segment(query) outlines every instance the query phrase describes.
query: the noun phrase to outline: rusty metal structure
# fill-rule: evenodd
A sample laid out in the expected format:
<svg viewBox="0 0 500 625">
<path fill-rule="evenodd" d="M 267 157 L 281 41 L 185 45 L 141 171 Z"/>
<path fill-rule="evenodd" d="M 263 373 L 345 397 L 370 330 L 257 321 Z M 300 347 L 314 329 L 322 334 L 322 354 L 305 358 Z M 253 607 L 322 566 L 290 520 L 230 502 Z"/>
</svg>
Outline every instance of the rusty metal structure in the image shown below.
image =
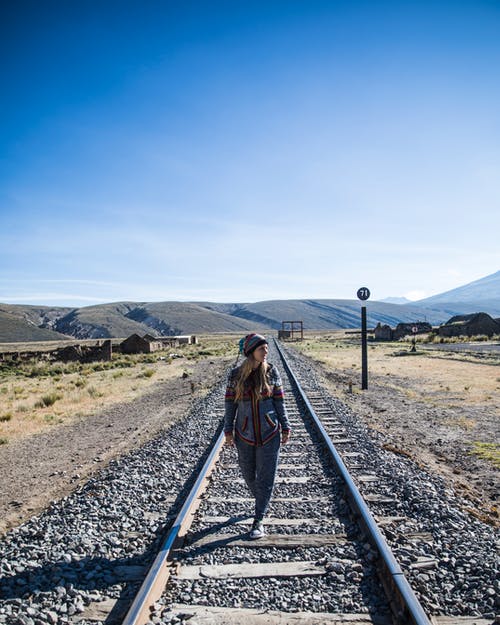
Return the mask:
<svg viewBox="0 0 500 625">
<path fill-rule="evenodd" d="M 299 320 L 295 321 L 282 321 L 282 329 L 278 331 L 278 339 L 283 340 L 303 340 L 303 321 Z"/>
</svg>

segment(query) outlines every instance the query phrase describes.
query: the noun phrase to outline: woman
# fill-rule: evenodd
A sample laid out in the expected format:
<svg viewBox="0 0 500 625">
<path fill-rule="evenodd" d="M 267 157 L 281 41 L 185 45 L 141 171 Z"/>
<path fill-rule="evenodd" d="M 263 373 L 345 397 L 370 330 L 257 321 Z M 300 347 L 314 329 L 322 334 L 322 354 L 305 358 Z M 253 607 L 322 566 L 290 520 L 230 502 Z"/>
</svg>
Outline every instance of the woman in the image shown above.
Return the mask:
<svg viewBox="0 0 500 625">
<path fill-rule="evenodd" d="M 267 511 L 272 494 L 278 463 L 281 431 L 281 443 L 287 444 L 290 434 L 290 425 L 285 411 L 283 389 L 281 379 L 276 367 L 267 363 L 268 343 L 265 337 L 254 333 L 246 336 L 243 340 L 243 352 L 246 358 L 240 366 L 235 368 L 230 372 L 225 398 L 225 410 L 224 429 L 226 444 L 236 445 L 240 469 L 247 485 L 255 500 L 255 513 L 254 520 L 250 533 L 251 538 L 261 538 L 265 534 L 263 519 Z"/>
</svg>

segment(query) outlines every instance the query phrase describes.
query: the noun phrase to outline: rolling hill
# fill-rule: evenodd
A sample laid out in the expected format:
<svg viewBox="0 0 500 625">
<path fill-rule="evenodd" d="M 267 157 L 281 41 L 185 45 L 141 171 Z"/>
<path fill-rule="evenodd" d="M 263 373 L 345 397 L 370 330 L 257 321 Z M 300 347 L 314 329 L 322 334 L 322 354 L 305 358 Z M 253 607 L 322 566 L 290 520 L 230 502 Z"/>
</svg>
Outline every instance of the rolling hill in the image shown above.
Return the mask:
<svg viewBox="0 0 500 625">
<path fill-rule="evenodd" d="M 150 303 L 118 302 L 75 309 L 55 321 L 54 327 L 59 332 L 79 338 L 113 338 L 126 337 L 134 333 L 141 335 L 148 334 L 167 336 L 191 333 L 248 332 L 256 328 L 254 323 L 194 303 L 174 302 Z M 259 323 L 257 329 L 265 329 Z"/>
<path fill-rule="evenodd" d="M 22 342 L 45 341 L 68 339 L 68 336 L 59 333 L 43 327 L 39 327 L 32 322 L 20 316 L 6 312 L 0 309 L 0 343 Z"/>
<path fill-rule="evenodd" d="M 90 306 L 72 310 L 55 321 L 54 327 L 59 332 L 79 338 L 87 338 L 92 339 L 118 337 L 125 337 L 135 333 L 142 335 L 151 332 L 151 328 L 126 316 L 138 305 L 130 302 L 119 302 L 107 304 Z"/>
<path fill-rule="evenodd" d="M 164 303 L 152 303 L 145 305 L 143 309 L 149 316 L 147 322 L 154 328 L 155 320 L 159 320 L 160 324 L 158 328 L 159 333 L 166 327 L 169 331 L 165 333 L 174 335 L 188 333 L 234 332 L 243 333 L 258 330 L 262 331 L 269 327 L 259 322 L 255 323 L 227 312 L 195 303 L 168 302 Z"/>
<path fill-rule="evenodd" d="M 19 317 L 36 326 L 52 329 L 54 324 L 57 319 L 75 309 L 68 307 L 45 306 L 0 304 L 0 312 L 1 312 Z"/>
<path fill-rule="evenodd" d="M 247 304 L 232 305 L 231 315 L 274 329 L 280 329 L 282 320 L 303 320 L 305 328 L 318 330 L 352 328 L 359 327 L 361 302 L 357 300 L 273 300 Z M 367 321 L 370 326 L 374 326 L 379 322 L 394 325 L 400 322 L 408 322 L 425 319 L 433 323 L 440 323 L 443 314 L 427 309 L 422 309 L 418 307 L 403 307 L 399 305 L 374 301 L 367 304 Z M 213 308 L 218 305 L 210 304 Z"/>
<path fill-rule="evenodd" d="M 243 334 L 252 331 L 266 332 L 270 329 L 279 329 L 283 320 L 302 320 L 306 329 L 321 330 L 359 328 L 361 301 L 337 299 L 304 299 L 300 300 L 272 300 L 250 303 L 174 302 L 119 302 L 76 308 L 65 308 L 0 304 L 0 342 L 33 341 L 66 338 L 70 336 L 80 339 L 123 338 L 133 333 L 164 336 L 184 334 L 230 332 Z M 427 321 L 437 326 L 453 316 L 473 312 L 485 312 L 494 317 L 500 317 L 500 271 L 482 279 L 451 291 L 415 302 L 403 304 L 369 300 L 366 304 L 368 325 L 374 327 L 378 322 L 394 326 L 401 322 Z"/>
</svg>

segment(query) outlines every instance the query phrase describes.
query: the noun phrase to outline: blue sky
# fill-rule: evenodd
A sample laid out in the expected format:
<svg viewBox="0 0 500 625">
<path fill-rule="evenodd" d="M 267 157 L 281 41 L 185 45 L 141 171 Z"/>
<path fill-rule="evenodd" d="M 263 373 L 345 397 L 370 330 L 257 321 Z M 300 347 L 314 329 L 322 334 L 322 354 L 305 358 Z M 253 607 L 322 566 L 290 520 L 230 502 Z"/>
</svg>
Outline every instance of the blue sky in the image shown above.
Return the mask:
<svg viewBox="0 0 500 625">
<path fill-rule="evenodd" d="M 396 295 L 416 299 L 449 290 L 499 270 L 498 235 L 500 231 L 500 3 L 496 1 L 340 2 L 296 1 L 119 1 L 28 2 L 3 3 L 0 10 L 1 96 L 0 157 L 0 302 L 79 306 L 120 300 L 149 301 L 177 300 L 242 302 L 288 298 L 354 298 L 358 286 L 369 286 L 374 300 Z"/>
</svg>

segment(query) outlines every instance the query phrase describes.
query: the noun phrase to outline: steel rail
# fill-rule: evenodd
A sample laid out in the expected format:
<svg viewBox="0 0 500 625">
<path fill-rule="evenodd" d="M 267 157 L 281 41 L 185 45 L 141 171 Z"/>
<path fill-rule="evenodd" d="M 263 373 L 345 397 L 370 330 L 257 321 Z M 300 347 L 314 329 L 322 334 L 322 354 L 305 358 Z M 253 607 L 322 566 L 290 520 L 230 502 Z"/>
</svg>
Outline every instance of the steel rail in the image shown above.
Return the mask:
<svg viewBox="0 0 500 625">
<path fill-rule="evenodd" d="M 176 543 L 182 536 L 181 531 L 189 520 L 194 515 L 200 495 L 204 488 L 221 450 L 224 440 L 224 434 L 222 430 L 204 464 L 198 477 L 183 505 L 162 545 L 121 625 L 143 625 L 149 621 L 149 609 L 160 597 L 163 592 L 170 573 L 169 568 L 169 556 Z"/>
<path fill-rule="evenodd" d="M 392 583 L 387 588 L 387 579 L 382 579 L 387 594 L 396 594 L 397 605 L 389 599 L 392 610 L 399 623 L 410 623 L 414 625 L 432 625 L 413 591 L 378 526 L 373 516 L 351 476 L 339 453 L 327 433 L 289 364 L 277 340 L 273 339 L 286 369 L 313 420 L 314 425 L 321 436 L 333 461 L 337 471 L 345 484 L 349 500 L 354 511 L 358 516 L 370 543 L 376 548 L 388 578 Z"/>
</svg>

